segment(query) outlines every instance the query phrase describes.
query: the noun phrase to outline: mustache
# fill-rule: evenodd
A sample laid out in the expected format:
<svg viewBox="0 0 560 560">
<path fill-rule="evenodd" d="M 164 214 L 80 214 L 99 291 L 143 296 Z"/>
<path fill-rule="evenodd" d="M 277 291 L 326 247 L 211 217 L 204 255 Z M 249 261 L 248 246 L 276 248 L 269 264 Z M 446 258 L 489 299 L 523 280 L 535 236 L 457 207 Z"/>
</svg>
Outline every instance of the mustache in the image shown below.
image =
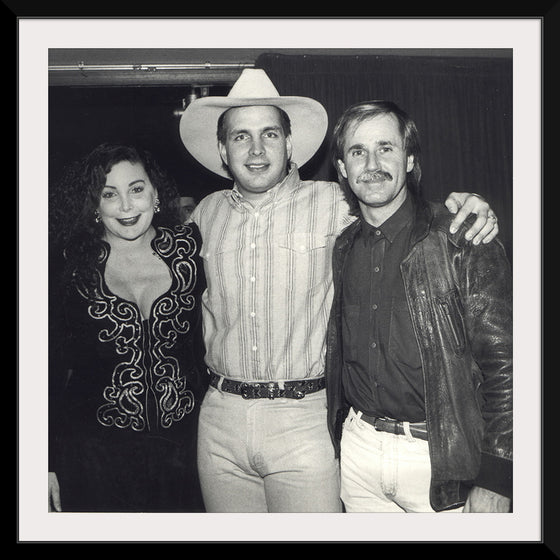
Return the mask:
<svg viewBox="0 0 560 560">
<path fill-rule="evenodd" d="M 380 170 L 370 172 L 366 172 L 360 175 L 357 180 L 359 182 L 381 182 L 387 180 L 392 180 L 393 178 L 391 174 L 387 172 Z"/>
</svg>

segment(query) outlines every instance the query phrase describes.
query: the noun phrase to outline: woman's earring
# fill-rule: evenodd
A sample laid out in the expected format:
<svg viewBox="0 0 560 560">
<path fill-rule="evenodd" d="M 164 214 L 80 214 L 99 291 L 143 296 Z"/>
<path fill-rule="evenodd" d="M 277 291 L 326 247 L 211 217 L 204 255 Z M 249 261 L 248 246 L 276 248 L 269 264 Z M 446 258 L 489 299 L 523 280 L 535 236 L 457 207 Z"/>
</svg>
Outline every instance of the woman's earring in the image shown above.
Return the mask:
<svg viewBox="0 0 560 560">
<path fill-rule="evenodd" d="M 95 221 L 96 223 L 100 223 L 101 221 L 101 216 L 99 212 L 99 211 L 96 210 L 95 213 Z"/>
<path fill-rule="evenodd" d="M 158 213 L 160 210 L 160 202 L 158 198 L 156 198 L 154 204 L 154 213 Z"/>
</svg>

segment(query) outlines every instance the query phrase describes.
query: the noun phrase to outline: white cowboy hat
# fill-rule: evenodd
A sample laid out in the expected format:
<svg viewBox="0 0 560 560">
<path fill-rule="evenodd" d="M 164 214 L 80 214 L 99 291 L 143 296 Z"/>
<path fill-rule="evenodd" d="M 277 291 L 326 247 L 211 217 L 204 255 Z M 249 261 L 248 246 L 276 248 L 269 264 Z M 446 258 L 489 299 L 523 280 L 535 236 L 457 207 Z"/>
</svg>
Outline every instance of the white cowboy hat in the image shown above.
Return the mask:
<svg viewBox="0 0 560 560">
<path fill-rule="evenodd" d="M 328 118 L 325 108 L 317 101 L 310 98 L 294 96 L 281 96 L 263 69 L 244 69 L 227 96 L 212 96 L 200 98 L 188 105 L 181 118 L 180 125 L 180 136 L 186 148 L 204 167 L 221 176 L 229 177 L 218 151 L 217 136 L 217 124 L 219 117 L 223 112 L 232 107 L 262 105 L 274 105 L 284 110 L 289 116 L 291 123 L 292 153 L 291 160 L 300 167 L 314 155 L 323 142 L 327 130 Z"/>
</svg>

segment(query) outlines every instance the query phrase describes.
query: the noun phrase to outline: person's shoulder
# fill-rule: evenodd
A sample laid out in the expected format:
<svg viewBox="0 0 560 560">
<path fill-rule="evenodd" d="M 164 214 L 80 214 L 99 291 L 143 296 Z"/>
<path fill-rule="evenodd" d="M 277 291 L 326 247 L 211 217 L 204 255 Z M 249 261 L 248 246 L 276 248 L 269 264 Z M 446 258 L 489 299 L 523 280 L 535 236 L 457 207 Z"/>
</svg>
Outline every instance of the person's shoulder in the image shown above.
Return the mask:
<svg viewBox="0 0 560 560">
<path fill-rule="evenodd" d="M 319 180 L 307 180 L 305 181 L 301 181 L 298 190 L 298 194 L 308 194 L 317 199 L 328 201 L 330 203 L 334 203 L 332 202 L 347 204 L 342 190 L 339 184 L 333 181 Z"/>
<path fill-rule="evenodd" d="M 208 194 L 202 198 L 197 206 L 203 204 L 207 204 L 216 199 L 231 195 L 232 189 L 228 188 L 229 189 L 222 189 L 214 191 Z"/>
<path fill-rule="evenodd" d="M 357 230 L 360 226 L 360 221 L 357 217 L 353 217 L 353 221 L 346 226 L 344 228 L 340 233 L 337 238 L 335 243 L 336 247 L 342 246 L 350 241 L 356 234 Z"/>
<path fill-rule="evenodd" d="M 300 182 L 304 186 L 310 184 L 316 186 L 318 191 L 325 192 L 331 192 L 340 193 L 341 191 L 339 184 L 337 182 L 324 180 L 308 180 Z"/>
<path fill-rule="evenodd" d="M 426 202 L 426 203 L 432 215 L 432 229 L 442 230 L 446 230 L 452 221 L 454 216 L 443 203 L 431 201 Z"/>
<path fill-rule="evenodd" d="M 193 214 L 199 214 L 204 211 L 210 209 L 214 207 L 226 198 L 231 197 L 232 189 L 221 189 L 223 190 L 218 190 L 211 193 L 202 198 L 193 211 Z"/>
<path fill-rule="evenodd" d="M 200 226 L 202 221 L 213 220 L 212 216 L 215 210 L 226 201 L 227 198 L 231 197 L 232 189 L 224 189 L 215 191 L 207 195 L 203 198 L 200 201 L 196 206 L 191 214 L 190 219 L 191 222 L 195 222 Z"/>
<path fill-rule="evenodd" d="M 339 184 L 337 182 L 328 180 L 318 180 L 313 182 L 317 183 L 325 188 L 329 188 L 335 190 L 339 190 L 340 188 Z"/>
<path fill-rule="evenodd" d="M 432 214 L 431 231 L 444 235 L 455 245 L 460 248 L 470 242 L 465 239 L 465 234 L 470 228 L 476 220 L 476 215 L 472 214 L 468 216 L 455 233 L 450 233 L 450 226 L 455 216 L 444 204 L 439 202 L 429 201 L 427 203 Z"/>
</svg>

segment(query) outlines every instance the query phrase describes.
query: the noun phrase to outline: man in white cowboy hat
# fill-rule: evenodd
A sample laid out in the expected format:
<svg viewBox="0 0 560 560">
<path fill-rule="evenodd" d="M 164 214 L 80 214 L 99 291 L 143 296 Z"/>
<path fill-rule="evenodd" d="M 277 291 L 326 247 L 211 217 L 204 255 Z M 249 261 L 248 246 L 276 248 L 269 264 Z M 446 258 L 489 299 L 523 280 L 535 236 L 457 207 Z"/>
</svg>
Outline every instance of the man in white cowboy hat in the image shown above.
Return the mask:
<svg viewBox="0 0 560 560">
<path fill-rule="evenodd" d="M 200 411 L 198 465 L 207 512 L 341 512 L 339 466 L 328 430 L 324 373 L 326 329 L 332 300 L 331 252 L 337 235 L 354 220 L 337 182 L 302 181 L 297 170 L 312 158 L 324 140 L 328 121 L 326 111 L 317 101 L 305 97 L 281 96 L 263 70 L 245 69 L 226 97 L 204 97 L 189 105 L 181 118 L 180 135 L 187 149 L 202 165 L 219 175 L 233 178 L 233 188 L 213 193 L 200 202 L 191 217 L 201 230 L 208 287 L 203 297 L 203 318 L 210 386 Z M 461 223 L 471 210 L 480 215 L 471 232 L 492 239 L 497 233 L 497 226 L 485 223 L 490 207 L 478 197 L 462 194 L 463 207 L 456 218 Z"/>
</svg>

